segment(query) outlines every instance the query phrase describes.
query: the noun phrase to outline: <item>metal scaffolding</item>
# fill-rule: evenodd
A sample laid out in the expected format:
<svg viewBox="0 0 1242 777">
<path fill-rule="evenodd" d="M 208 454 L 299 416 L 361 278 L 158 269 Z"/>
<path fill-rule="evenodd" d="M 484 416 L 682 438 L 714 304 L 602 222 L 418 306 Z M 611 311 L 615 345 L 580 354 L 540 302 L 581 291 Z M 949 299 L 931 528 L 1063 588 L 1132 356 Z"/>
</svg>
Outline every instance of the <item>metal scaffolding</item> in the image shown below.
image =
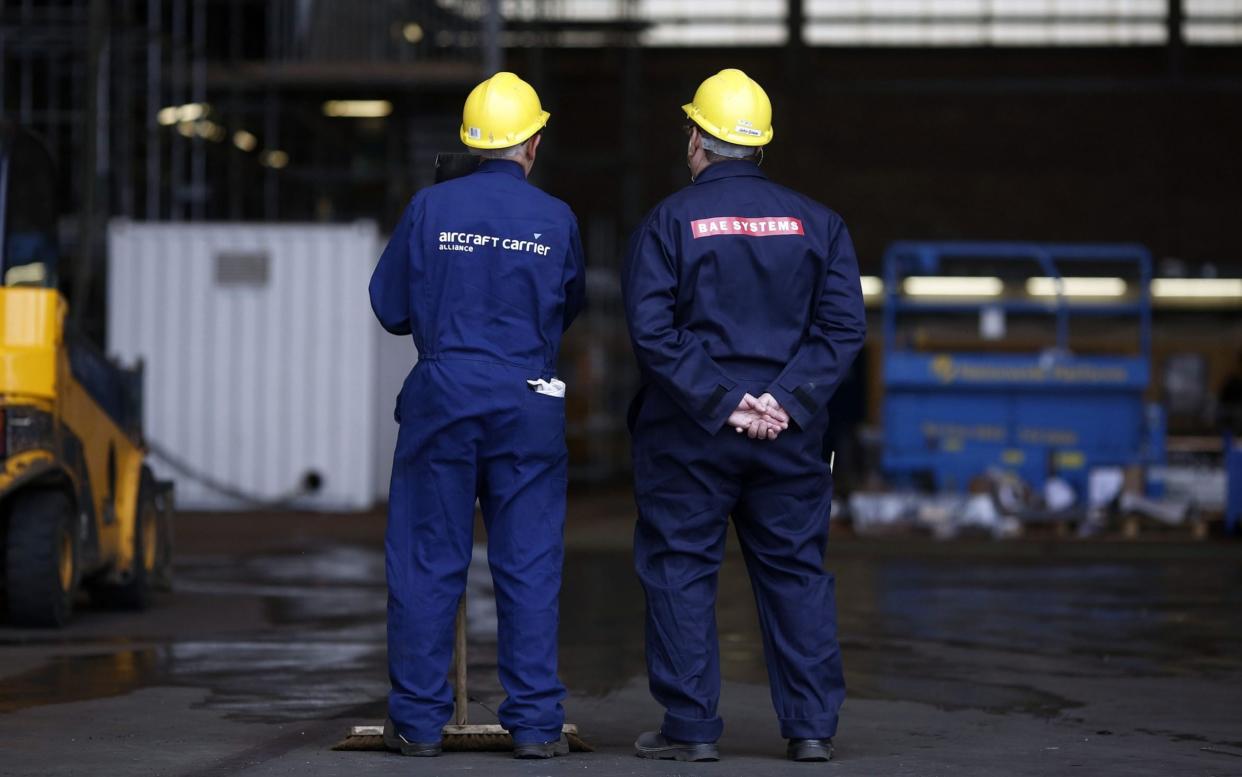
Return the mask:
<svg viewBox="0 0 1242 777">
<path fill-rule="evenodd" d="M 287 126 L 288 104 L 307 91 L 334 86 L 414 93 L 467 83 L 502 64 L 499 0 L 477 3 L 466 16 L 435 0 L 389 0 L 364 4 L 308 0 L 5 0 L 0 18 L 0 102 L 5 116 L 41 134 L 63 165 L 73 159 L 74 170 L 62 169 L 73 209 L 87 208 L 84 218 L 94 213 L 154 219 L 197 220 L 210 217 L 279 216 L 281 155 L 263 156 L 264 151 L 281 151 L 285 135 L 300 128 Z M 238 129 L 263 141 L 250 161 L 253 177 L 239 171 L 243 159 L 223 159 L 217 170 L 215 147 L 228 147 Z M 254 177 L 260 178 L 261 207 L 253 208 Z"/>
<path fill-rule="evenodd" d="M 966 30 L 988 46 L 995 31 L 1013 27 L 1022 41 L 1052 28 L 1115 29 L 1123 37 L 1155 24 L 1174 79 L 1181 71 L 1187 24 L 1242 28 L 1237 15 L 1205 15 L 1202 4 L 1174 0 L 1079 16 L 1042 12 L 969 14 L 930 2 L 916 16 L 884 1 L 839 3 L 834 0 L 771 0 L 717 4 L 710 18 L 690 13 L 693 3 L 682 0 L 375 0 L 357 4 L 338 0 L 0 0 L 0 101 L 5 115 L 41 133 L 62 165 L 62 190 L 71 194 L 68 236 L 85 264 L 96 255 L 103 222 L 110 216 L 176 220 L 352 217 L 348 207 L 358 187 L 385 190 L 387 199 L 369 206 L 389 209 L 423 175 L 420 166 L 435 149 L 429 128 L 445 126 L 462 89 L 503 66 L 505 49 L 521 49 L 528 77 L 543 82 L 546 50 L 561 47 L 618 50 L 617 86 L 623 105 L 623 201 L 631 211 L 638 206 L 636 127 L 641 110 L 643 50 L 712 44 L 711 32 L 729 40 L 739 29 L 756 31 L 750 46 L 776 39 L 789 81 L 795 82 L 813 48 L 828 45 L 898 45 L 906 33 L 928 36 L 927 45 L 956 45 L 937 31 Z M 393 113 L 384 131 L 325 119 L 316 106 L 331 95 L 382 99 Z M 346 159 L 338 149 L 369 144 L 383 164 Z M 622 224 L 634 223 L 635 212 L 617 213 Z"/>
<path fill-rule="evenodd" d="M 291 144 L 309 158 L 341 144 L 319 115 L 308 117 L 307 103 L 328 88 L 382 93 L 388 99 L 429 94 L 477 81 L 483 70 L 501 67 L 499 0 L 485 0 L 464 16 L 438 0 L 386 0 L 362 4 L 323 0 L 0 0 L 0 115 L 42 136 L 59 165 L 63 246 L 78 265 L 73 277 L 85 288 L 72 314 L 90 326 L 99 325 L 103 285 L 98 283 L 106 222 L 113 217 L 171 220 L 308 218 L 307 196 L 289 206 L 290 193 L 331 189 L 346 203 L 352 175 L 325 163 L 290 168 Z M 408 188 L 394 183 L 388 187 L 394 200 Z M 410 178 L 407 171 L 397 169 L 392 176 Z M 400 145 L 387 150 L 400 159 Z"/>
<path fill-rule="evenodd" d="M 1124 37 L 1154 24 L 1169 53 L 1171 73 L 1179 72 L 1186 26 L 1214 22 L 1222 29 L 1242 26 L 1236 16 L 1205 16 L 1200 7 L 1180 0 L 1082 16 L 1042 12 L 969 14 L 928 3 L 917 16 L 886 3 L 838 3 L 833 0 L 775 0 L 719 6 L 710 18 L 689 14 L 690 4 L 676 0 L 622 0 L 586 2 L 567 0 L 377 0 L 359 4 L 336 0 L 3 0 L 0 22 L 0 100 L 6 115 L 42 134 L 66 168 L 62 172 L 75 208 L 86 208 L 83 215 L 119 215 L 152 219 L 279 218 L 290 178 L 316 175 L 316 170 L 288 172 L 290 146 L 309 134 L 328 144 L 340 141 L 308 116 L 307 98 L 331 89 L 394 99 L 408 97 L 420 116 L 401 128 L 400 137 L 415 138 L 435 95 L 465 87 L 503 66 L 505 48 L 522 48 L 533 78 L 541 77 L 544 48 L 585 46 L 624 49 L 619 82 L 627 95 L 635 95 L 640 48 L 674 45 L 712 45 L 711 30 L 780 28 L 779 45 L 792 77 L 808 47 L 818 45 L 899 45 L 904 34 L 924 35 L 927 45 L 971 45 L 936 31 L 967 31 L 988 46 L 995 30 L 1014 28 L 1022 41 L 1047 28 L 1115 29 Z M 768 40 L 756 32 L 751 46 Z M 82 228 L 92 235 L 88 217 Z"/>
</svg>

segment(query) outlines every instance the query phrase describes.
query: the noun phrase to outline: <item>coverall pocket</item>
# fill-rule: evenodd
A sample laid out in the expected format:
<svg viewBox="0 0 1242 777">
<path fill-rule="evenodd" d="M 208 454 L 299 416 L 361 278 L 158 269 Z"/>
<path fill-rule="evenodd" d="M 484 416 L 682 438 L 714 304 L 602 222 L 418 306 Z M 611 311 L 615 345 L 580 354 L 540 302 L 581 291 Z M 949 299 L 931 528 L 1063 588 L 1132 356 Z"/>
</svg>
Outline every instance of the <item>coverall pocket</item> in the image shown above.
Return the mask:
<svg viewBox="0 0 1242 777">
<path fill-rule="evenodd" d="M 647 390 L 647 386 L 644 383 L 639 389 L 629 404 L 626 415 L 626 423 L 628 431 L 632 434 L 634 430 L 639 416 L 641 412 Z"/>
<path fill-rule="evenodd" d="M 523 391 L 526 395 L 521 406 L 523 418 L 520 422 L 521 434 L 530 446 L 529 450 L 559 455 L 565 445 L 566 420 L 564 398 L 541 394 L 523 387 Z"/>
<path fill-rule="evenodd" d="M 393 414 L 394 420 L 399 426 L 402 421 L 402 404 L 404 396 L 410 391 L 410 385 L 415 379 L 419 372 L 419 365 L 424 362 L 419 361 L 409 372 L 404 380 L 401 388 L 396 396 Z"/>
<path fill-rule="evenodd" d="M 528 401 L 536 403 L 541 406 L 547 407 L 549 406 L 563 408 L 565 403 L 565 398 L 541 393 L 529 390 L 526 392 L 529 396 Z"/>
</svg>

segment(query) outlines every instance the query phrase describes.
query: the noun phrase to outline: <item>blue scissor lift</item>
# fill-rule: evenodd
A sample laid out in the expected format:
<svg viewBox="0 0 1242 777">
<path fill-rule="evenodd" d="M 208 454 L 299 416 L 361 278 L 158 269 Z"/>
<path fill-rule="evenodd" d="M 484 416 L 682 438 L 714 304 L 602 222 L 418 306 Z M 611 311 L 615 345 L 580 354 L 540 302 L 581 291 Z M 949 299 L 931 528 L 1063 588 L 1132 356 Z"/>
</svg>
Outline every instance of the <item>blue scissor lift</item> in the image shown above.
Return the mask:
<svg viewBox="0 0 1242 777">
<path fill-rule="evenodd" d="M 1011 471 L 1038 489 L 1053 471 L 1085 497 L 1089 469 L 1100 466 L 1150 465 L 1164 462 L 1164 414 L 1143 400 L 1151 376 L 1151 257 L 1144 247 L 1133 245 L 1072 245 L 966 242 L 897 242 L 885 253 L 883 471 L 895 485 L 912 486 L 929 481 L 938 491 L 964 491 L 975 478 L 993 468 Z M 1058 279 L 1075 266 L 1110 267 L 1137 277 L 1137 290 L 1113 300 L 1069 300 L 1056 280 L 1057 296 L 1045 300 L 1013 295 L 982 299 L 923 299 L 903 294 L 903 281 L 910 276 L 934 276 L 975 263 L 1018 269 L 1014 262 L 1024 262 L 1047 278 Z M 1048 317 L 1048 327 L 1055 327 L 1055 346 L 1030 353 L 991 352 L 987 350 L 924 352 L 907 343 L 902 318 L 980 314 L 990 307 L 1003 316 Z M 1095 317 L 1136 319 L 1139 346 L 1112 354 L 1074 355 L 1069 348 L 1070 326 Z M 1155 496 L 1160 488 L 1149 477 L 1147 492 Z"/>
</svg>

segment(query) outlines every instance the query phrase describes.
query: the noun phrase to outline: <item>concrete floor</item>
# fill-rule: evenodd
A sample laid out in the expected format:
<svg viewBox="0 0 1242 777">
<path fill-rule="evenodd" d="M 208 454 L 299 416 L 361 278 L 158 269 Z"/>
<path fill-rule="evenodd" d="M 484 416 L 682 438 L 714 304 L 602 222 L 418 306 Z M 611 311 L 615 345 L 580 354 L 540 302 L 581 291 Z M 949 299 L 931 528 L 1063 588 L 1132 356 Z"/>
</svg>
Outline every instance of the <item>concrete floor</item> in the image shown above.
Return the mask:
<svg viewBox="0 0 1242 777">
<path fill-rule="evenodd" d="M 866 541 L 834 537 L 829 567 L 836 573 L 849 696 L 831 765 L 788 764 L 771 710 L 752 601 L 741 560 L 732 552 L 722 573 L 719 616 L 726 685 L 721 709 L 727 722 L 720 764 L 642 762 L 629 753 L 633 736 L 660 719 L 646 691 L 642 649 L 642 597 L 631 571 L 628 543 L 633 518 L 625 495 L 587 495 L 572 500 L 562 619 L 562 677 L 571 691 L 566 710 L 599 752 L 543 762 L 516 762 L 503 754 L 450 754 L 436 760 L 405 759 L 384 753 L 331 751 L 350 724 L 383 719 L 385 678 L 382 516 L 200 515 L 180 518 L 177 590 L 140 615 L 87 609 L 64 631 L 0 629 L 0 775 L 354 775 L 358 774 L 613 775 L 785 775 L 827 770 L 840 775 L 1242 775 L 1242 545 L 1213 542 L 936 543 L 921 539 Z M 499 697 L 493 662 L 494 615 L 481 554 L 471 575 L 472 716 L 488 723 Z"/>
</svg>

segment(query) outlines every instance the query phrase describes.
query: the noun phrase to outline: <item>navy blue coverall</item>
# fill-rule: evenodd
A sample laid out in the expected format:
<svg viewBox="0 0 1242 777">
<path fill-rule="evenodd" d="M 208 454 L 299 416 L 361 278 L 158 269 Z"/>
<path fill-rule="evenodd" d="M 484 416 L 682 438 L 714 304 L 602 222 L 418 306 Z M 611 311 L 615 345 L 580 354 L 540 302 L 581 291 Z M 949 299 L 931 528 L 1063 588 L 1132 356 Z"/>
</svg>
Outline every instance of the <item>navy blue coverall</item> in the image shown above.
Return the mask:
<svg viewBox="0 0 1242 777">
<path fill-rule="evenodd" d="M 526 381 L 554 377 L 561 335 L 584 305 L 585 273 L 577 221 L 567 205 L 526 182 L 522 167 L 513 161 L 484 161 L 474 173 L 421 190 L 407 207 L 370 280 L 372 310 L 388 332 L 413 336 L 420 358 L 405 381 L 397 401 L 398 436 L 391 483 L 386 542 L 388 606 L 389 713 L 399 733 L 414 742 L 438 742 L 454 703 L 448 682 L 456 609 L 465 587 L 472 546 L 476 495 L 480 500 L 488 537 L 488 557 L 497 595 L 499 672 L 508 699 L 499 707 L 499 719 L 518 744 L 552 741 L 561 735 L 564 689 L 557 677 L 558 599 L 562 572 L 567 466 L 563 399 L 533 391 Z"/>
<path fill-rule="evenodd" d="M 721 677 L 715 615 L 717 575 L 732 514 L 756 598 L 774 706 L 786 738 L 828 738 L 835 734 L 844 685 L 836 628 L 834 578 L 824 570 L 832 479 L 821 449 L 828 421 L 826 405 L 864 341 L 865 321 L 857 260 L 842 218 L 820 204 L 772 182 L 750 161 L 725 161 L 708 166 L 691 185 L 659 203 L 633 234 L 623 274 L 623 291 L 632 339 L 644 384 L 630 411 L 638 519 L 635 536 L 635 565 L 647 598 L 646 649 L 651 693 L 666 709 L 661 733 L 678 742 L 715 742 L 724 728 L 717 711 Z M 748 439 L 725 424 L 746 392 L 756 397 L 770 391 L 791 416 L 790 428 L 773 441 Z"/>
</svg>

